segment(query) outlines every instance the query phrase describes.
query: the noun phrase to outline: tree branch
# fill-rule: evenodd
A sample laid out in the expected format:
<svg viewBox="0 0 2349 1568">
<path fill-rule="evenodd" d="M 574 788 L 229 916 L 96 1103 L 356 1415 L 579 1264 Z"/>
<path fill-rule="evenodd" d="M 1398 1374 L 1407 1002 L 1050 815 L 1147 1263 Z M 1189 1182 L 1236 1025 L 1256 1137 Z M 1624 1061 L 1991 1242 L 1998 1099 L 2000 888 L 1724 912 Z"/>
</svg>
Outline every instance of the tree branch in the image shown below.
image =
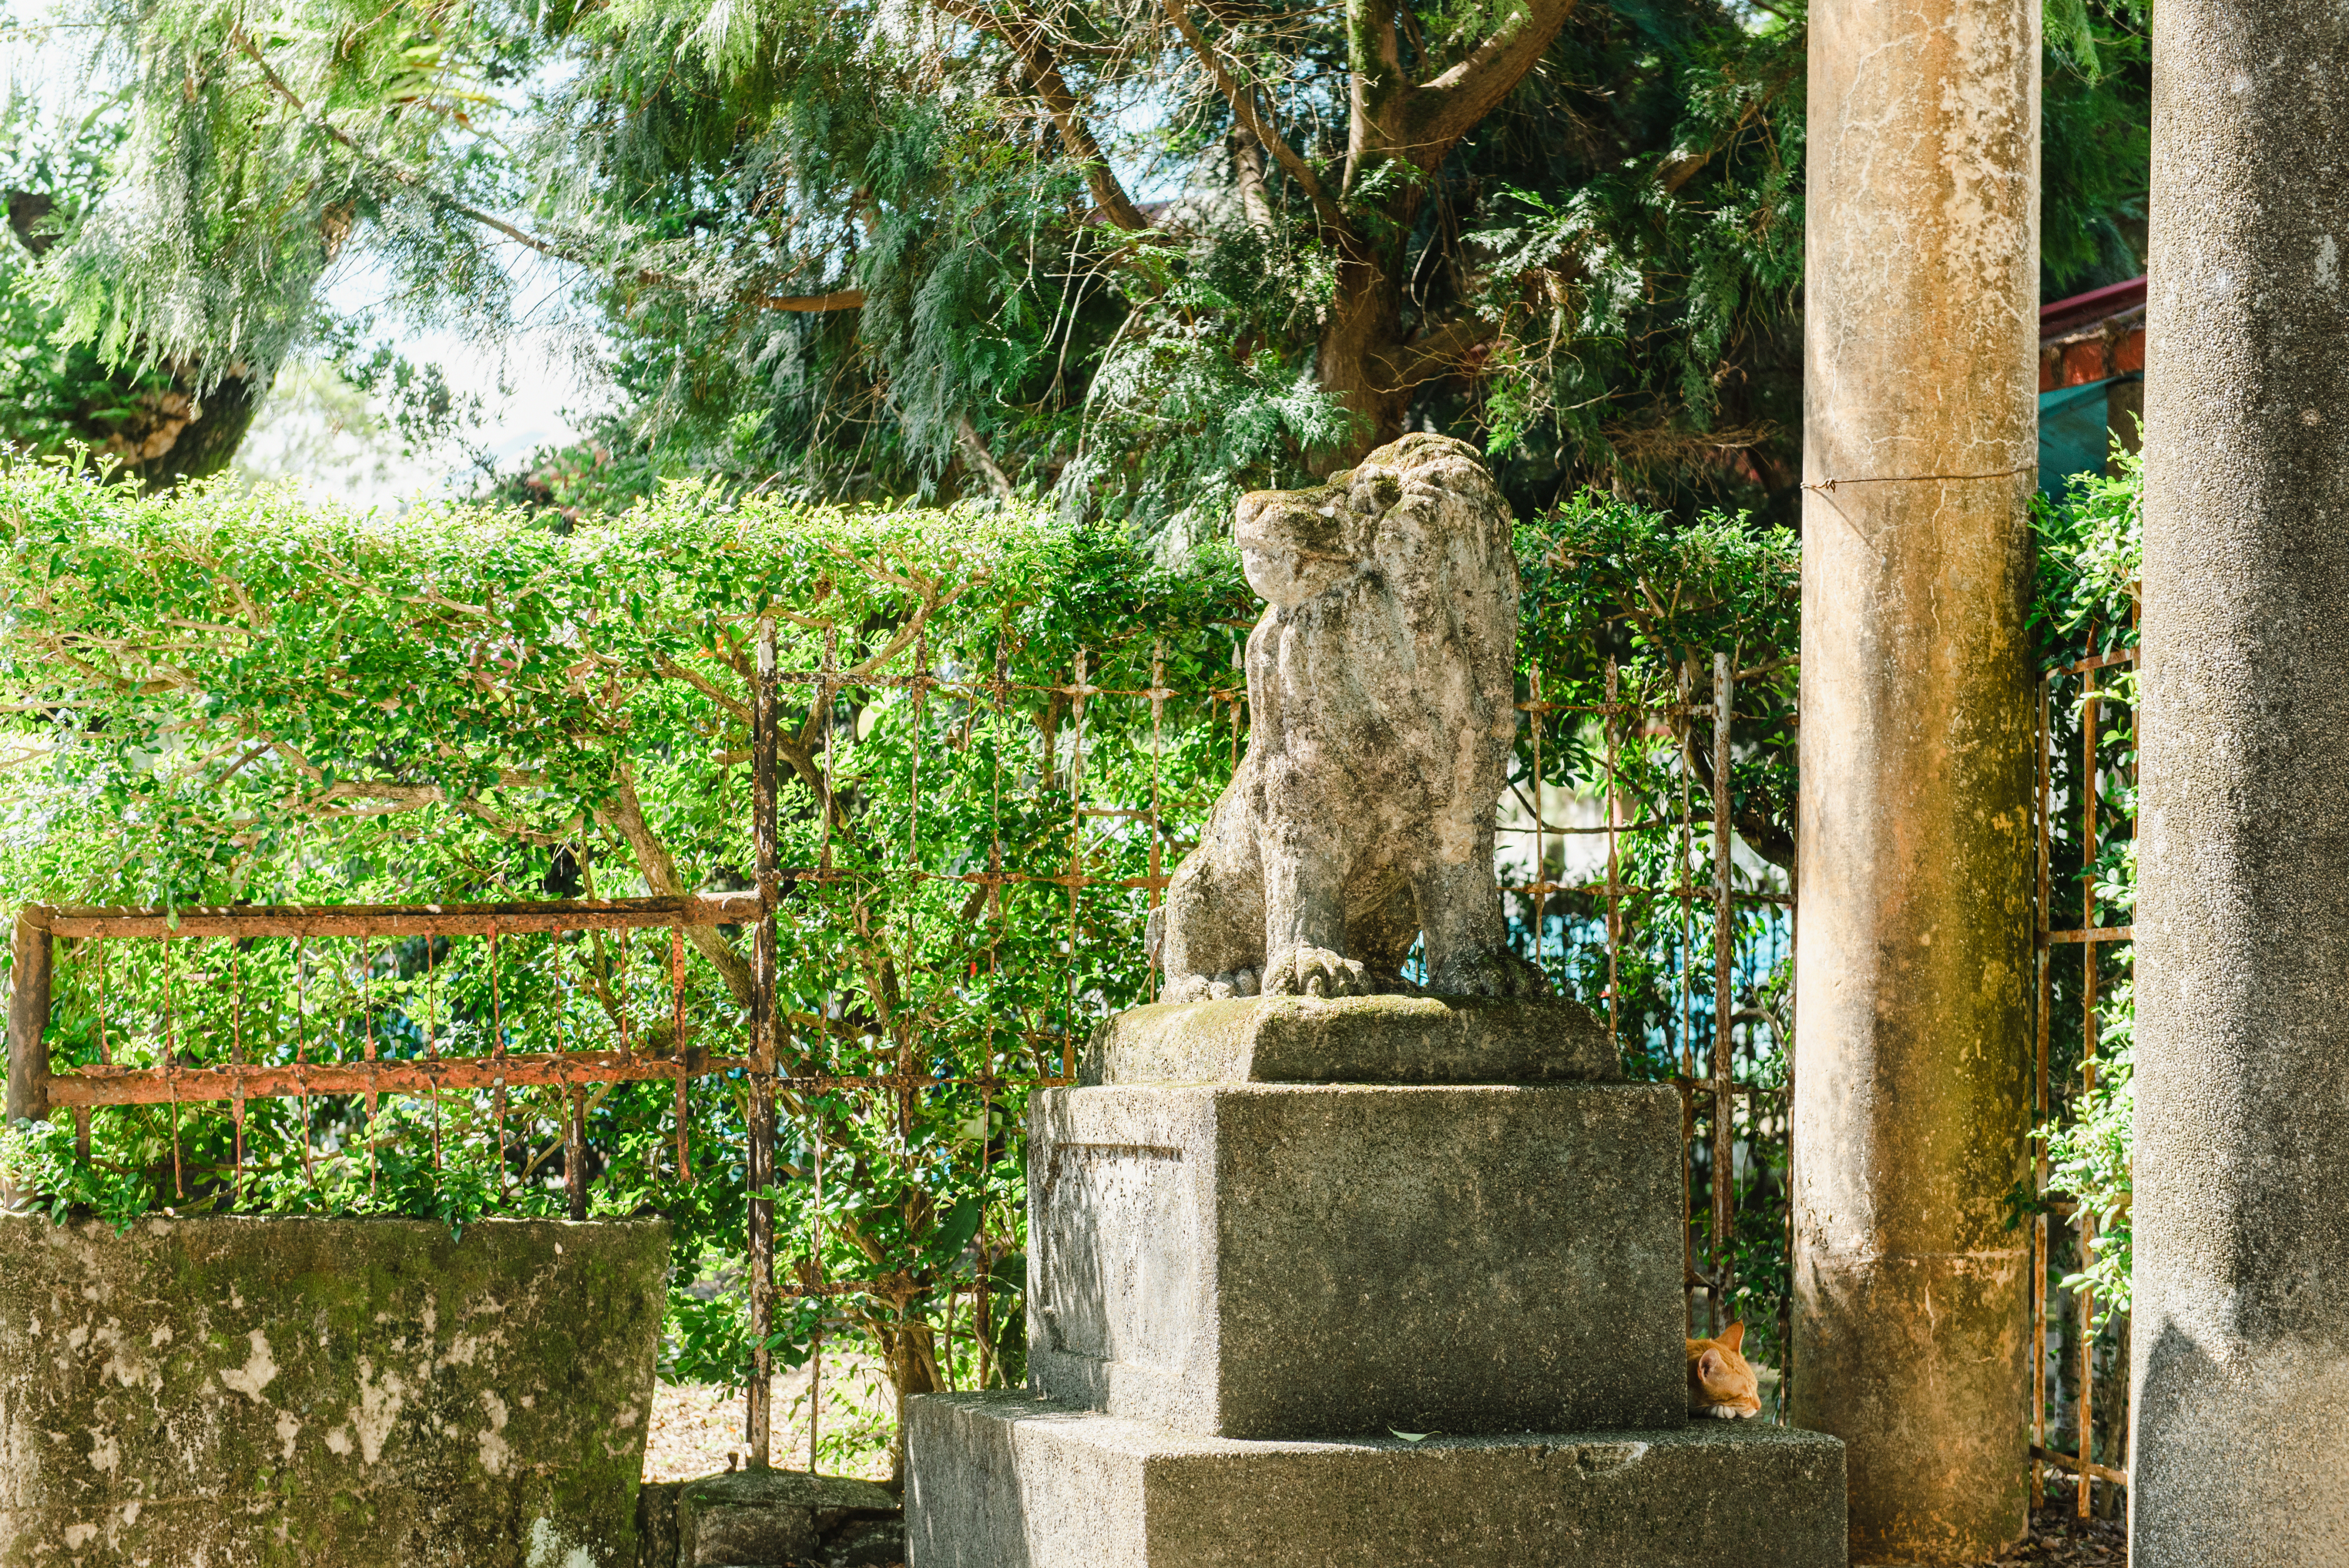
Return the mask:
<svg viewBox="0 0 2349 1568">
<path fill-rule="evenodd" d="M 1513 22 L 1495 32 L 1465 58 L 1413 92 L 1410 108 L 1413 143 L 1408 155 L 1421 169 L 1433 170 L 1457 141 L 1498 106 L 1539 61 L 1575 9 L 1578 0 L 1523 0 L 1525 8 Z"/>
<path fill-rule="evenodd" d="M 1409 388 L 1466 370 L 1466 362 L 1499 336 L 1500 327 L 1477 316 L 1470 315 L 1453 319 L 1433 329 L 1383 361 L 1392 375 L 1393 387 Z"/>
<path fill-rule="evenodd" d="M 957 441 L 968 459 L 979 470 L 998 500 L 1008 504 L 1016 500 L 1016 490 L 1009 477 L 997 462 L 966 412 L 957 415 Z"/>
<path fill-rule="evenodd" d="M 1187 0 L 1163 0 L 1164 10 L 1231 107 L 1235 117 L 1309 198 L 1323 223 L 1335 232 L 1345 229 L 1344 217 L 1308 163 L 1286 143 L 1257 112 L 1255 86 L 1239 84 L 1225 68 L 1216 51 L 1192 24 L 1187 10 Z"/>
<path fill-rule="evenodd" d="M 1783 78 L 1768 86 L 1764 93 L 1748 100 L 1736 123 L 1714 139 L 1711 145 L 1695 149 L 1678 145 L 1658 167 L 1654 175 L 1664 194 L 1674 194 L 1765 114 L 1767 107 L 1785 88 L 1786 82 Z"/>
<path fill-rule="evenodd" d="M 1406 151 L 1409 81 L 1402 67 L 1392 0 L 1347 0 L 1345 10 L 1350 77 L 1349 146 L 1341 188 L 1350 193 L 1361 177 L 1388 155 Z"/>
<path fill-rule="evenodd" d="M 1081 104 L 1061 73 L 1040 21 L 1025 10 L 1015 8 L 1009 17 L 975 0 L 940 0 L 942 10 L 995 36 L 1018 57 L 1070 150 L 1084 167 L 1088 187 L 1097 207 L 1113 226 L 1133 233 L 1152 227 L 1110 169 L 1104 153 L 1083 120 Z"/>
<path fill-rule="evenodd" d="M 1266 181 L 1263 143 L 1244 127 L 1236 129 L 1229 139 L 1236 181 L 1245 216 L 1251 227 L 1268 235 L 1274 229 L 1274 221 Z"/>
<path fill-rule="evenodd" d="M 598 259 L 571 245 L 524 231 L 443 191 L 361 143 L 308 106 L 281 77 L 241 26 L 232 26 L 231 39 L 256 66 L 269 88 L 305 121 L 388 179 L 445 209 L 537 253 L 600 273 L 608 270 Z M 778 312 L 817 313 L 863 308 L 865 291 L 852 288 L 809 295 L 779 295 L 741 289 L 728 291 L 738 303 Z M 620 269 L 619 275 L 644 285 L 701 292 L 690 280 L 656 268 Z"/>
<path fill-rule="evenodd" d="M 616 770 L 616 789 L 609 802 L 597 810 L 598 818 L 628 842 L 648 891 L 657 896 L 673 896 L 683 891 L 674 862 L 666 848 L 651 831 L 634 786 L 632 771 L 623 760 Z M 749 1006 L 753 991 L 750 964 L 715 927 L 686 927 L 687 939 L 715 965 L 738 1003 Z"/>
<path fill-rule="evenodd" d="M 812 295 L 738 294 L 741 302 L 769 310 L 797 313 L 820 313 L 862 309 L 866 300 L 865 291 L 855 287 Z M 660 281 L 669 281 L 665 274 L 660 274 Z"/>
</svg>

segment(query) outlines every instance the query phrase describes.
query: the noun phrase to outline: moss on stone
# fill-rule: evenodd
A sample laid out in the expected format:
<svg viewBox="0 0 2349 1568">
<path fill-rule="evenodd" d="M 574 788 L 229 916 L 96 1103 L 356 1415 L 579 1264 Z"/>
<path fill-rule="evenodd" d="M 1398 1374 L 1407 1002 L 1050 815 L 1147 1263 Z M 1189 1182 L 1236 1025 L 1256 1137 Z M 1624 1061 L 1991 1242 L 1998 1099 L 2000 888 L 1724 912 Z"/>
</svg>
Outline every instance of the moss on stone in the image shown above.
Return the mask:
<svg viewBox="0 0 2349 1568">
<path fill-rule="evenodd" d="M 143 1222 L 129 1233 L 25 1219 L 0 1220 L 0 1566 L 153 1560 L 212 1564 L 515 1564 L 633 1563 L 634 1512 L 663 1304 L 668 1235 L 661 1221 L 576 1225 L 539 1220 L 487 1222 L 453 1239 L 442 1226 L 409 1221 L 222 1218 Z"/>
</svg>

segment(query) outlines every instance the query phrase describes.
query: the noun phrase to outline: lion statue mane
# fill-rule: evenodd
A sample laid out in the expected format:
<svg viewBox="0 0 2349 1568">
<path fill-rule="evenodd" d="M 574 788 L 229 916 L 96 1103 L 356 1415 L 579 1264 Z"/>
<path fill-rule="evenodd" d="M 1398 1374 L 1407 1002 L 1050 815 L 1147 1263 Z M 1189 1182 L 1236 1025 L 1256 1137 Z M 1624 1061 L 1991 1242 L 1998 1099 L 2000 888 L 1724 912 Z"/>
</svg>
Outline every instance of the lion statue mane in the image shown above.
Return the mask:
<svg viewBox="0 0 2349 1568">
<path fill-rule="evenodd" d="M 1165 971 L 1162 1001 L 1184 1002 L 1257 995 L 1339 996 L 1411 989 L 1401 969 L 1423 933 L 1427 992 L 1461 995 L 1538 995 L 1546 990 L 1539 970 L 1508 950 L 1493 864 L 1495 813 L 1516 729 L 1513 670 L 1519 592 L 1508 509 L 1474 448 L 1448 438 L 1415 433 L 1380 449 L 1318 490 L 1252 492 L 1238 502 L 1236 534 L 1248 583 L 1268 605 L 1248 637 L 1245 662 L 1252 724 L 1246 756 L 1150 923 L 1151 952 Z"/>
</svg>

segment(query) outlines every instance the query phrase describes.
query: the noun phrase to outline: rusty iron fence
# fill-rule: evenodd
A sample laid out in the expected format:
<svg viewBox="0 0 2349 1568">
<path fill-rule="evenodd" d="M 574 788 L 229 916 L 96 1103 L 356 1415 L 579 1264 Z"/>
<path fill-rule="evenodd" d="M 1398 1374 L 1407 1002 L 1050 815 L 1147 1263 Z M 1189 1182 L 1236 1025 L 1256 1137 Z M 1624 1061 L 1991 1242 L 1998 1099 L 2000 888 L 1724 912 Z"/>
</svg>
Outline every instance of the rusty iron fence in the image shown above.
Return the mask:
<svg viewBox="0 0 2349 1568">
<path fill-rule="evenodd" d="M 2095 1292 L 2085 1280 L 2066 1291 L 2059 1284 L 2055 1226 L 2068 1221 L 2075 1277 L 2087 1269 L 2098 1235 L 2094 1207 L 2054 1189 L 2044 1129 L 2098 1084 L 2100 1043 L 2113 987 L 2133 966 L 2134 924 L 2106 924 L 2095 872 L 2107 848 L 2134 838 L 2135 813 L 2116 799 L 2116 783 L 2133 782 L 2133 737 L 2108 722 L 2106 710 L 2126 700 L 2106 672 L 2135 669 L 2139 651 L 2127 646 L 2049 668 L 2041 676 L 2038 710 L 2036 1007 L 2033 1157 L 2032 1422 L 2033 1496 L 2044 1498 L 2050 1470 L 2074 1477 L 2078 1517 L 2091 1517 L 2097 1480 L 2127 1488 L 2127 1379 L 2123 1372 L 2116 1408 L 2104 1419 L 2109 1464 L 2095 1458 L 2099 1406 L 2098 1361 L 2127 1367 L 2127 1315 L 2100 1329 Z M 2075 1451 L 2061 1452 L 2053 1446 L 2054 1418 L 2068 1413 Z M 2078 871 L 2077 901 L 2058 879 L 2058 860 Z M 2075 948 L 2080 955 L 2075 975 L 2059 975 L 2060 954 Z M 2059 1313 L 2056 1295 L 2071 1297 Z M 2076 711 L 2076 733 L 2067 720 Z"/>
<path fill-rule="evenodd" d="M 1527 779 L 1557 784 L 1565 800 L 1591 808 L 1598 820 L 1550 821 L 1550 796 L 1516 787 L 1517 810 L 1503 815 L 1504 895 L 1513 903 L 1513 923 L 1559 990 L 1598 1008 L 1632 1077 L 1674 1083 L 1683 1102 L 1687 1332 L 1709 1336 L 1745 1315 L 1753 1357 L 1791 1377 L 1787 1260 L 1790 1212 L 1794 900 L 1788 875 L 1742 847 L 1714 780 L 1730 780 L 1740 761 L 1738 688 L 1792 676 L 1791 665 L 1740 673 L 1725 651 L 1635 685 L 1609 660 L 1597 704 L 1548 701 L 1539 665 L 1529 670 L 1523 748 Z M 1568 846 L 1579 840 L 1598 847 L 1587 873 L 1578 875 Z M 1523 862 L 1509 855 L 1511 838 L 1531 851 Z"/>
<path fill-rule="evenodd" d="M 261 938 L 293 942 L 296 975 L 313 974 L 297 954 L 305 944 L 339 938 L 369 948 L 419 938 L 480 937 L 493 951 L 500 939 L 529 934 L 667 929 L 675 934 L 673 974 L 682 1006 L 685 930 L 759 920 L 755 893 L 601 901 L 388 906 L 255 906 L 142 910 L 27 906 L 15 922 L 8 1081 L 12 1116 L 44 1118 L 55 1108 L 73 1111 L 86 1154 L 89 1112 L 103 1106 L 229 1104 L 237 1135 L 233 1180 L 242 1179 L 244 1109 L 247 1099 L 357 1094 L 370 1105 L 388 1093 L 432 1097 L 451 1090 L 492 1092 L 502 1128 L 508 1088 L 554 1087 L 574 1099 L 592 1084 L 655 1079 L 677 1081 L 680 1107 L 688 1078 L 743 1068 L 739 1057 L 651 1057 L 623 1045 L 620 1049 L 509 1053 L 505 1030 L 494 1025 L 489 1056 L 442 1056 L 442 1032 L 427 1022 L 420 1057 L 380 1057 L 372 1026 L 376 1010 L 362 1004 L 363 1056 L 311 1059 L 308 1034 L 297 1025 L 291 1062 L 247 1058 L 243 950 Z M 159 1059 L 150 1068 L 115 1062 L 108 1034 L 104 943 L 133 940 L 162 943 Z M 81 943 L 99 1002 L 95 1037 L 98 1062 L 54 1071 L 43 1033 L 49 1016 L 56 941 Z M 191 1054 L 177 1008 L 189 986 L 227 997 L 225 1058 L 202 1062 Z M 569 1197 L 574 1218 L 585 1219 L 585 1192 L 574 1180 Z M 175 1191 L 185 1196 L 185 1179 L 175 1156 Z"/>
<path fill-rule="evenodd" d="M 1247 700 L 1237 657 L 1216 677 L 1171 686 L 1163 644 L 1146 630 L 1075 651 L 1061 679 L 1018 682 L 1000 645 L 992 670 L 953 667 L 915 634 L 849 665 L 827 628 L 804 667 L 783 668 L 773 621 L 760 625 L 750 703 L 750 888 L 677 897 L 510 903 L 145 910 L 27 908 L 17 920 L 8 1049 L 11 1116 L 71 1110 L 84 1137 L 98 1108 L 170 1106 L 175 1192 L 187 1191 L 179 1142 L 181 1108 L 227 1107 L 234 1135 L 227 1184 L 244 1186 L 248 1101 L 297 1101 L 303 1169 L 310 1168 L 310 1101 L 336 1096 L 428 1102 L 437 1162 L 442 1105 L 479 1107 L 494 1130 L 499 1181 L 526 1182 L 559 1158 L 568 1213 L 588 1216 L 590 1092 L 642 1081 L 675 1086 L 670 1180 L 691 1182 L 689 1086 L 714 1081 L 740 1099 L 749 1358 L 743 1434 L 753 1467 L 776 1460 L 772 1377 L 780 1303 L 807 1304 L 806 1463 L 817 1464 L 827 1347 L 848 1326 L 833 1305 L 851 1296 L 886 1306 L 937 1346 L 938 1380 L 1004 1381 L 999 1342 L 1019 1290 L 1000 1265 L 1021 1253 L 1021 1208 L 985 1174 L 1017 1151 L 1016 1115 L 1030 1090 L 1071 1082 L 1075 1048 L 1095 1018 L 1155 994 L 1138 934 L 1245 743 Z M 1741 849 L 1722 796 L 1740 765 L 1740 685 L 1784 683 L 1779 665 L 1741 673 L 1725 653 L 1640 686 L 1608 664 L 1600 702 L 1553 700 L 1537 665 L 1522 684 L 1520 760 L 1497 851 L 1513 935 L 1561 990 L 1600 1011 L 1633 1076 L 1678 1085 L 1687 1143 L 1687 1287 L 1692 1332 L 1718 1330 L 1742 1305 L 1758 1361 L 1785 1345 L 1793 896 L 1782 872 Z M 835 1266 L 834 1201 L 864 1163 L 848 1138 L 980 1172 L 978 1226 L 946 1278 Z M 60 949 L 97 1026 L 89 1061 L 53 1067 L 50 993 Z M 911 785 L 906 820 L 868 822 L 854 788 L 861 747 Z M 975 1107 L 977 1152 L 918 1152 L 913 1123 L 954 1096 Z M 269 964 L 294 991 L 292 1017 L 250 1014 L 242 978 Z M 924 801 L 954 799 L 986 829 L 946 844 L 924 839 Z M 734 1006 L 712 954 L 734 951 L 724 931 L 749 934 L 749 1006 Z M 547 1100 L 516 1103 L 530 1089 L 560 1097 L 560 1133 L 539 1153 L 527 1128 L 510 1155 L 508 1121 L 543 1128 Z M 1012 942 L 1015 896 L 1037 927 L 1049 900 L 1059 936 Z M 525 985 L 551 1039 L 527 1040 L 518 999 Z M 873 721 L 885 708 L 907 717 L 895 750 Z M 422 969 L 379 962 L 401 944 Z M 135 1038 L 107 1023 L 136 1013 Z"/>
</svg>

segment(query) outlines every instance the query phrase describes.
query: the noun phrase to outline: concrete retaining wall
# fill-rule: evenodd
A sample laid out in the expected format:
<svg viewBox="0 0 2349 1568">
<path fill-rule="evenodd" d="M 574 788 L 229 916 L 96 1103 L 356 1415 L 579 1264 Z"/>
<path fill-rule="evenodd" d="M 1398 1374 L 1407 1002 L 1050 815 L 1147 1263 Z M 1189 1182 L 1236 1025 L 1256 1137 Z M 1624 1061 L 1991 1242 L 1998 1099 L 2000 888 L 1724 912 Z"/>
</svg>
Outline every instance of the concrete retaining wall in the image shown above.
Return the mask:
<svg viewBox="0 0 2349 1568">
<path fill-rule="evenodd" d="M 617 1568 L 636 1563 L 635 1511 L 663 1306 L 668 1245 L 666 1222 L 486 1222 L 452 1240 L 446 1227 L 423 1222 L 222 1218 L 143 1221 L 129 1233 L 15 1216 L 0 1220 L 0 1566 L 133 1563 L 229 1568 L 264 1564 L 431 1564 L 435 1568 Z"/>
</svg>

